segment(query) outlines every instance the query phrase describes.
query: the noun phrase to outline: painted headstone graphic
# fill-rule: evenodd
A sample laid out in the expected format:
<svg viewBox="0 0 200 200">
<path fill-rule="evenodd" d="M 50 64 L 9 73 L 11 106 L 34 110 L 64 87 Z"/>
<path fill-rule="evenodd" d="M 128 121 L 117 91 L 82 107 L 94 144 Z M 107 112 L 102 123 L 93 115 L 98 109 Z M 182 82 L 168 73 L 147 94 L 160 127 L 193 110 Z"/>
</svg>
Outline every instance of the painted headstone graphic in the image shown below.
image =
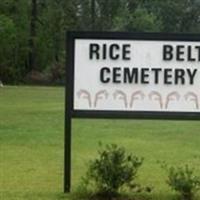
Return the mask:
<svg viewBox="0 0 200 200">
<path fill-rule="evenodd" d="M 152 91 L 149 95 L 150 100 L 158 101 L 159 104 L 161 109 L 163 108 L 163 100 L 162 96 L 159 92 L 155 91 Z"/>
<path fill-rule="evenodd" d="M 106 90 L 101 90 L 97 92 L 94 96 L 94 97 L 93 99 L 93 95 L 88 91 L 84 89 L 80 89 L 82 90 L 78 91 L 77 96 L 78 94 L 78 98 L 86 99 L 88 103 L 88 105 L 90 108 L 95 107 L 93 108 L 97 107 L 97 103 L 102 100 L 105 99 L 107 99 L 109 94 L 108 93 Z"/>
<path fill-rule="evenodd" d="M 124 92 L 120 90 L 116 90 L 113 94 L 114 99 L 116 100 L 117 98 L 123 101 L 125 108 L 129 107 L 128 106 L 128 101 L 126 93 L 124 93 Z"/>
<path fill-rule="evenodd" d="M 135 101 L 139 100 L 139 101 L 144 99 L 145 95 L 142 91 L 137 91 L 133 93 L 132 92 L 130 104 L 130 108 L 132 108 Z"/>
<path fill-rule="evenodd" d="M 184 95 L 186 101 L 190 101 L 194 102 L 195 108 L 198 109 L 199 109 L 199 104 L 200 104 L 199 100 L 198 95 L 193 92 L 188 92 L 188 93 Z"/>
<path fill-rule="evenodd" d="M 178 101 L 180 98 L 180 94 L 177 92 L 176 91 L 169 93 L 167 96 L 167 98 L 165 104 L 165 108 L 167 109 L 169 105 L 170 101 Z"/>
</svg>

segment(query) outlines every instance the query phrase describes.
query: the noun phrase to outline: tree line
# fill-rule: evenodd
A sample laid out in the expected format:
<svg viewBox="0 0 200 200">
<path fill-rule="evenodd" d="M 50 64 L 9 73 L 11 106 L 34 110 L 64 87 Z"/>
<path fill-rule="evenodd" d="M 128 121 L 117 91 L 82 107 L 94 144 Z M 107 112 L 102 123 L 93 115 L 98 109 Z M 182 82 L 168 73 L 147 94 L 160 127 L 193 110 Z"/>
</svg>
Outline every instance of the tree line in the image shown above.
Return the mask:
<svg viewBox="0 0 200 200">
<path fill-rule="evenodd" d="M 167 0 L 163 1 L 159 0 L 0 0 L 0 78 L 3 82 L 12 84 L 25 83 L 31 80 L 46 83 L 63 83 L 65 71 L 64 69 L 65 57 L 65 33 L 70 30 L 85 31 L 119 31 L 144 32 L 199 33 L 200 29 L 200 0 Z"/>
</svg>

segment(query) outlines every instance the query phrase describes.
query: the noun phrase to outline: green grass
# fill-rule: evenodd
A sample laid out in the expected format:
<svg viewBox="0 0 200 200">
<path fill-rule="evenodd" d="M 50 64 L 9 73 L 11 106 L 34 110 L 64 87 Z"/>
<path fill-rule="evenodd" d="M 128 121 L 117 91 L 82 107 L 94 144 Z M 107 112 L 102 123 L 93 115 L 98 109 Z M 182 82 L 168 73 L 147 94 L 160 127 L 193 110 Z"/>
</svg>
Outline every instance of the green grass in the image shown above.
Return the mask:
<svg viewBox="0 0 200 200">
<path fill-rule="evenodd" d="M 0 89 L 0 199 L 5 200 L 58 200 L 69 199 L 68 195 L 63 195 L 63 151 L 64 144 L 63 140 L 64 136 L 64 89 L 56 87 L 5 87 Z M 151 198 L 157 200 L 168 200 L 173 199 L 174 193 L 170 191 L 165 182 L 166 176 L 165 172 L 161 169 L 157 161 L 165 161 L 172 165 L 183 165 L 187 163 L 196 169 L 196 173 L 200 176 L 200 121 L 170 121 L 148 120 L 144 121 L 140 120 L 89 120 L 77 119 L 73 120 L 72 149 L 73 147 L 72 163 L 72 187 L 74 191 L 80 182 L 80 177 L 84 174 L 88 160 L 94 158 L 97 153 L 98 143 L 100 141 L 105 144 L 110 143 L 115 143 L 123 146 L 129 151 L 145 158 L 143 166 L 138 176 L 138 182 L 144 185 L 151 185 L 155 187 Z"/>
</svg>

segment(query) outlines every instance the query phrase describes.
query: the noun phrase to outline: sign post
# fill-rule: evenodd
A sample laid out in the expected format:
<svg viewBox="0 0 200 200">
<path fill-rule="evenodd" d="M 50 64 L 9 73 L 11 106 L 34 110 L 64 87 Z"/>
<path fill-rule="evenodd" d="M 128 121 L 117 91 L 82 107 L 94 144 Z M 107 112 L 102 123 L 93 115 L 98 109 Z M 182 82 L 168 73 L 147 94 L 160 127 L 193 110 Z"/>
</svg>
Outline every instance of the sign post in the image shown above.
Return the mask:
<svg viewBox="0 0 200 200">
<path fill-rule="evenodd" d="M 67 67 L 65 129 L 65 153 L 64 192 L 70 192 L 71 170 L 71 122 L 72 118 L 126 118 L 149 119 L 171 119 L 200 120 L 200 35 L 145 33 L 113 33 L 109 32 L 105 33 L 89 32 L 69 32 L 67 38 Z"/>
</svg>

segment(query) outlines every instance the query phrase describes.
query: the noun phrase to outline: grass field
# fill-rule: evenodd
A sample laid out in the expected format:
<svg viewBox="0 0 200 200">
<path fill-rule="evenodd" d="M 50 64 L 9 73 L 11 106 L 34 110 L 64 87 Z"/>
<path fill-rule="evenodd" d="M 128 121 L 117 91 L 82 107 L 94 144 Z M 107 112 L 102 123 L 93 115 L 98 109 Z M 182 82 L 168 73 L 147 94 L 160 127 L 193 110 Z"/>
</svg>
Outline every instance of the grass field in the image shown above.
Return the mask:
<svg viewBox="0 0 200 200">
<path fill-rule="evenodd" d="M 64 89 L 56 87 L 5 87 L 0 89 L 0 200 L 58 200 L 69 199 L 69 196 L 63 194 L 63 144 L 64 110 Z M 72 161 L 72 187 L 75 191 L 80 181 L 80 177 L 84 174 L 88 160 L 94 158 L 98 148 L 98 142 L 100 141 L 105 144 L 110 143 L 114 143 L 122 145 L 129 151 L 145 158 L 144 163 L 138 177 L 138 182 L 144 185 L 151 185 L 155 187 L 150 199 L 161 200 L 168 200 L 173 199 L 174 193 L 170 191 L 165 182 L 166 176 L 165 172 L 161 169 L 157 161 L 165 161 L 172 165 L 183 165 L 187 163 L 196 169 L 196 173 L 200 176 L 200 121 L 154 121 L 148 120 L 144 121 L 140 120 L 89 120 L 77 119 L 73 121 L 73 129 L 72 146 L 73 150 Z M 196 198 L 200 199 L 200 196 Z"/>
</svg>

